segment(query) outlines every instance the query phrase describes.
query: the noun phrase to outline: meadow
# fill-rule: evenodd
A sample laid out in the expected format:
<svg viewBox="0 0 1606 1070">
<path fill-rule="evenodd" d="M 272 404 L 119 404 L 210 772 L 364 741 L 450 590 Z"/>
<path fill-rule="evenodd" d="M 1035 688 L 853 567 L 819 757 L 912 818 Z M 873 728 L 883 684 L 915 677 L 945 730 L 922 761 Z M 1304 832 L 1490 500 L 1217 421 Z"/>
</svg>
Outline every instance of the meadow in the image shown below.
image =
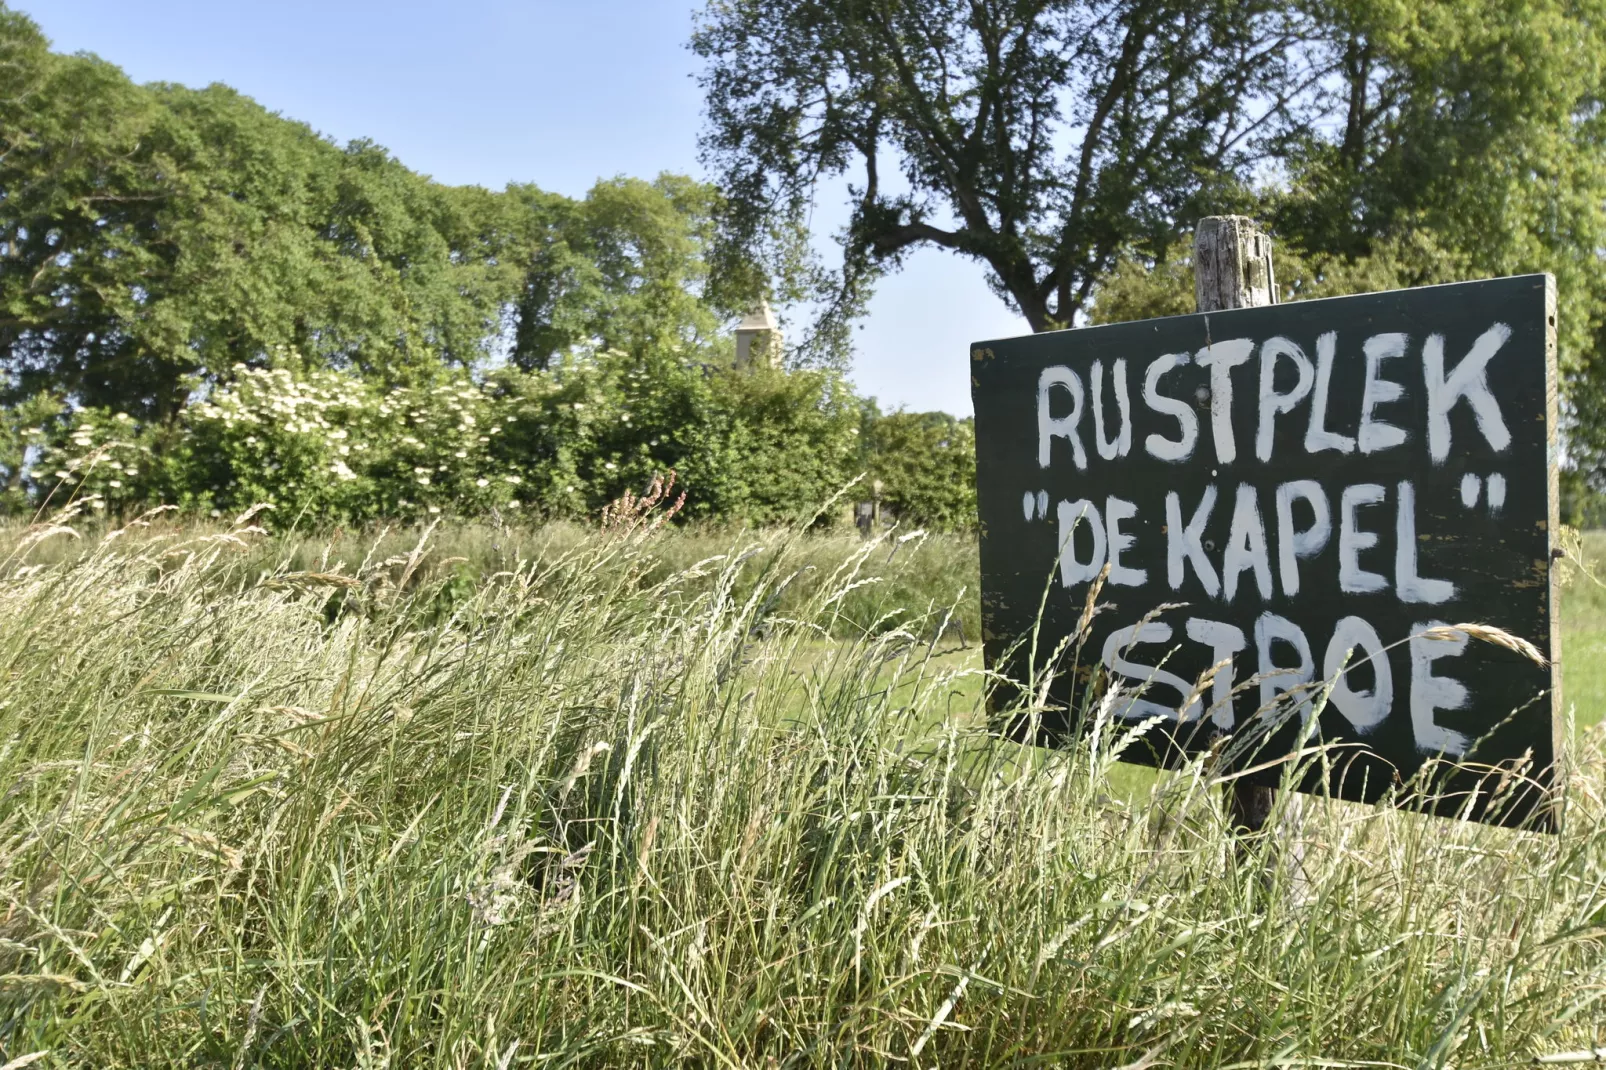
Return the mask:
<svg viewBox="0 0 1606 1070">
<path fill-rule="evenodd" d="M 471 525 L 269 536 L 249 517 L 206 529 L 159 516 L 115 531 L 82 519 L 0 532 L 0 976 L 0 1067 L 481 1067 L 656 1066 L 1491 1067 L 1589 1059 L 1606 1041 L 1606 747 L 1596 726 L 1606 694 L 1606 593 L 1574 568 L 1565 601 L 1567 693 L 1573 717 L 1563 832 L 1552 837 L 1311 798 L 1304 805 L 1299 866 L 1287 865 L 1288 834 L 1245 847 L 1230 835 L 1209 761 L 1157 776 L 1120 762 L 1121 732 L 1051 753 L 996 739 L 982 714 L 973 539 L 895 531 L 870 539 L 789 529 L 667 528 L 650 507 L 625 507 L 600 527 Z"/>
</svg>

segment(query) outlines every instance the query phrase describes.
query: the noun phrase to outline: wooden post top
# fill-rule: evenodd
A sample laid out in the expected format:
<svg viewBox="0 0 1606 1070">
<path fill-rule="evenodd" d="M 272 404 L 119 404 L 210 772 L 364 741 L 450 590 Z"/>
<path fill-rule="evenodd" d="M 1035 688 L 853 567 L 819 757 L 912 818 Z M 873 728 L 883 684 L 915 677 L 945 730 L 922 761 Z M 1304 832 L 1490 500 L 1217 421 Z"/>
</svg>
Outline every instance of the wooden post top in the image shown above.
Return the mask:
<svg viewBox="0 0 1606 1070">
<path fill-rule="evenodd" d="M 1277 304 L 1270 238 L 1251 218 L 1243 216 L 1212 216 L 1201 219 L 1196 230 L 1194 252 L 1197 309 L 1202 312 Z"/>
</svg>

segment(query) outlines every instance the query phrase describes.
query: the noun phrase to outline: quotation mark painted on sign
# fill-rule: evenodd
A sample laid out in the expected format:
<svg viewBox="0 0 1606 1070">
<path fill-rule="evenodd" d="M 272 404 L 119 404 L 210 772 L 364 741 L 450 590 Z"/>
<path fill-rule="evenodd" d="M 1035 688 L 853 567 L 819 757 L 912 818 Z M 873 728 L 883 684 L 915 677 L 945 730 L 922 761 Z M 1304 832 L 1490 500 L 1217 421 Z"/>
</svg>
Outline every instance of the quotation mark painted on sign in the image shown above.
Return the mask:
<svg viewBox="0 0 1606 1070">
<path fill-rule="evenodd" d="M 1487 480 L 1487 506 L 1491 514 L 1499 514 L 1504 506 L 1506 494 L 1506 482 L 1502 474 L 1496 473 L 1490 475 Z M 1462 504 L 1469 509 L 1475 508 L 1478 503 L 1483 487 L 1484 480 L 1472 473 L 1467 473 L 1462 478 L 1460 488 Z"/>
<path fill-rule="evenodd" d="M 1048 491 L 1040 490 L 1036 492 L 1028 491 L 1024 493 L 1022 501 L 1024 518 L 1029 522 L 1035 519 L 1047 517 L 1049 501 Z"/>
</svg>

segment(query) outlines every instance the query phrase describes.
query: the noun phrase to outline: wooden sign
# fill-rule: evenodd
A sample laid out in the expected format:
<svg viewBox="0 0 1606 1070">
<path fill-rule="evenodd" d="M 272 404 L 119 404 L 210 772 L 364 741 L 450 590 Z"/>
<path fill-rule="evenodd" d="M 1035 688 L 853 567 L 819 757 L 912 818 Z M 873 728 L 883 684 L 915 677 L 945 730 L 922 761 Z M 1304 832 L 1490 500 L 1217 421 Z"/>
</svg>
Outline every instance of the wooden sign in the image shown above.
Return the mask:
<svg viewBox="0 0 1606 1070">
<path fill-rule="evenodd" d="M 989 666 L 1017 684 L 995 695 L 996 707 L 1020 709 L 1025 686 L 1053 670 L 1049 707 L 1035 724 L 1044 743 L 1087 728 L 1090 683 L 1124 687 L 1110 710 L 1117 728 L 1150 725 L 1124 758 L 1166 765 L 1213 747 L 1270 784 L 1282 773 L 1271 760 L 1304 746 L 1336 743 L 1300 787 L 1367 802 L 1406 784 L 1427 790 L 1429 808 L 1511 824 L 1531 819 L 1551 775 L 1558 707 L 1554 672 L 1513 650 L 1447 627 L 1461 622 L 1496 626 L 1532 644 L 1548 659 L 1557 648 L 1552 552 L 1557 520 L 1554 282 L 1538 275 L 1091 327 L 982 343 L 972 347 L 985 647 Z M 1104 606 L 1077 637 L 1093 584 Z"/>
</svg>

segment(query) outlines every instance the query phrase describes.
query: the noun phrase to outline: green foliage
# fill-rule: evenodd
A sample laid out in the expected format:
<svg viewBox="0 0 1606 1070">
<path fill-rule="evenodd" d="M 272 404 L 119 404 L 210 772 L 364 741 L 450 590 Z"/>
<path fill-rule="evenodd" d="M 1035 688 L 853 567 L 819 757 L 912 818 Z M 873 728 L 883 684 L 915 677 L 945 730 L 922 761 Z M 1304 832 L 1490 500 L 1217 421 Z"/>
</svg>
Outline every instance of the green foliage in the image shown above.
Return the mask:
<svg viewBox="0 0 1606 1070">
<path fill-rule="evenodd" d="M 481 190 L 447 190 L 411 173 L 375 146 L 360 141 L 343 150 L 224 87 L 135 86 L 117 69 L 91 57 L 54 55 L 34 47 L 20 63 L 32 81 L 32 90 L 0 101 L 0 187 L 8 191 L 0 207 L 0 353 L 11 401 L 47 388 L 89 406 L 115 406 L 141 419 L 171 424 L 194 387 L 224 380 L 235 364 L 262 365 L 279 349 L 292 347 L 315 366 L 354 367 L 393 382 L 427 381 L 442 363 L 468 365 L 483 357 L 513 278 L 500 261 L 499 203 Z M 10 16 L 0 32 L 16 38 L 32 27 Z"/>
<path fill-rule="evenodd" d="M 506 367 L 480 383 L 463 373 L 441 374 L 430 386 L 386 388 L 350 373 L 237 367 L 231 379 L 183 410 L 173 427 L 142 425 L 125 413 L 83 408 L 59 423 L 35 466 L 36 496 L 88 501 L 119 514 L 163 504 L 219 515 L 267 502 L 281 524 L 300 519 L 362 521 L 427 514 L 529 509 L 556 518 L 592 515 L 627 491 L 640 492 L 656 475 L 675 471 L 686 494 L 685 517 L 719 516 L 761 522 L 807 515 L 850 479 L 858 447 L 859 403 L 835 376 L 825 372 L 734 369 L 655 350 L 642 357 L 606 350 L 567 357 L 557 367 L 530 373 Z"/>
<path fill-rule="evenodd" d="M 502 193 L 435 185 L 366 141 L 341 148 L 224 87 L 139 86 L 94 57 L 53 55 L 31 21 L 0 6 L 0 190 L 0 400 L 8 410 L 0 467 L 8 512 L 73 497 L 118 512 L 163 502 L 222 514 L 269 502 L 280 516 L 359 520 L 426 512 L 529 508 L 551 516 L 580 516 L 672 469 L 689 492 L 686 515 L 769 520 L 812 509 L 852 476 L 859 403 L 835 374 L 732 370 L 727 319 L 759 294 L 761 280 L 711 282 L 708 253 L 720 200 L 712 187 L 678 176 L 600 181 L 582 201 L 515 184 Z"/>
<path fill-rule="evenodd" d="M 627 490 L 639 492 L 654 475 L 674 470 L 687 496 L 684 515 L 766 521 L 809 514 L 850 478 L 857 452 L 858 402 L 831 372 L 733 368 L 727 358 L 706 363 L 690 359 L 677 350 L 631 354 L 606 349 L 600 353 L 571 357 L 548 373 L 497 373 L 490 381 L 505 417 L 505 432 L 497 441 L 498 456 L 525 474 L 527 501 L 551 515 L 591 514 Z"/>
<path fill-rule="evenodd" d="M 1606 117 L 1601 108 L 1601 86 L 1606 83 L 1606 7 L 1597 0 L 1434 0 L 1425 4 L 1352 0 L 1332 6 L 1332 48 L 1342 80 L 1335 89 L 1342 120 L 1330 133 L 1305 132 L 1289 142 L 1290 184 L 1269 196 L 1264 213 L 1286 243 L 1304 256 L 1342 261 L 1380 284 L 1393 287 L 1541 271 L 1557 276 L 1559 361 L 1570 391 L 1570 451 L 1586 468 L 1600 469 L 1606 441 L 1606 381 L 1599 373 L 1601 323 L 1606 322 L 1606 263 L 1598 253 L 1606 243 Z"/>
<path fill-rule="evenodd" d="M 1440 247 L 1428 233 L 1414 232 L 1402 239 L 1379 239 L 1369 255 L 1357 259 L 1333 254 L 1309 253 L 1297 246 L 1274 243 L 1273 268 L 1280 302 L 1350 295 L 1464 280 L 1474 272 L 1466 255 Z M 1173 243 L 1160 258 L 1150 261 L 1129 254 L 1122 257 L 1100 286 L 1088 313 L 1091 324 L 1103 324 L 1194 313 L 1195 291 L 1191 239 L 1183 238 Z"/>
<path fill-rule="evenodd" d="M 0 406 L 0 517 L 24 513 L 30 506 L 27 479 L 30 457 L 38 452 L 53 434 L 60 434 L 56 426 L 61 420 L 62 407 L 61 400 L 44 392 L 15 404 Z"/>
<path fill-rule="evenodd" d="M 706 152 L 730 198 L 723 240 L 746 250 L 769 244 L 777 214 L 799 226 L 808 216 L 820 173 L 849 177 L 841 293 L 857 296 L 915 246 L 930 245 L 985 263 L 990 287 L 1039 329 L 1192 311 L 1177 244 L 1206 212 L 1247 211 L 1269 225 L 1279 241 L 1277 272 L 1287 297 L 1310 297 L 1540 271 L 1558 278 L 1560 359 L 1568 390 L 1569 447 L 1574 461 L 1606 484 L 1606 199 L 1606 5 L 1600 0 L 1349 0 L 1293 5 L 1175 3 L 1170 0 L 1064 0 L 1026 5 L 926 0 L 869 6 L 847 0 L 759 0 L 708 4 L 693 45 L 708 62 Z"/>
<path fill-rule="evenodd" d="M 692 348 L 710 343 L 721 327 L 722 314 L 746 310 L 705 300 L 709 271 L 706 254 L 719 201 L 711 187 L 680 176 L 663 175 L 651 183 L 622 177 L 597 183 L 584 201 L 577 202 L 524 185 L 511 186 L 506 195 L 516 207 L 517 244 L 525 256 L 523 281 L 515 302 L 517 325 L 509 361 L 527 370 L 544 368 L 577 346 L 589 345 L 635 352 L 677 344 Z"/>
<path fill-rule="evenodd" d="M 581 348 L 707 347 L 738 304 L 757 296 L 756 282 L 722 303 L 708 298 L 706 251 L 719 201 L 711 187 L 677 176 L 602 181 L 580 202 L 518 184 L 501 193 L 443 186 L 409 170 L 378 146 L 360 139 L 342 148 L 225 87 L 135 86 L 115 67 L 92 57 L 53 55 L 29 19 L 0 5 L 0 45 L 6 89 L 0 98 L 0 329 L 0 402 L 14 402 L 47 389 L 85 407 L 124 410 L 141 423 L 173 424 L 190 396 L 229 380 L 237 366 L 273 367 L 295 355 L 290 371 L 351 370 L 385 385 L 423 388 L 453 369 L 478 369 L 505 358 L 518 367 L 537 370 Z"/>
<path fill-rule="evenodd" d="M 948 531 L 971 530 L 977 522 L 974 420 L 961 420 L 942 412 L 914 413 L 900 411 L 866 421 L 869 477 L 881 484 L 882 501 L 906 526 Z"/>
</svg>

